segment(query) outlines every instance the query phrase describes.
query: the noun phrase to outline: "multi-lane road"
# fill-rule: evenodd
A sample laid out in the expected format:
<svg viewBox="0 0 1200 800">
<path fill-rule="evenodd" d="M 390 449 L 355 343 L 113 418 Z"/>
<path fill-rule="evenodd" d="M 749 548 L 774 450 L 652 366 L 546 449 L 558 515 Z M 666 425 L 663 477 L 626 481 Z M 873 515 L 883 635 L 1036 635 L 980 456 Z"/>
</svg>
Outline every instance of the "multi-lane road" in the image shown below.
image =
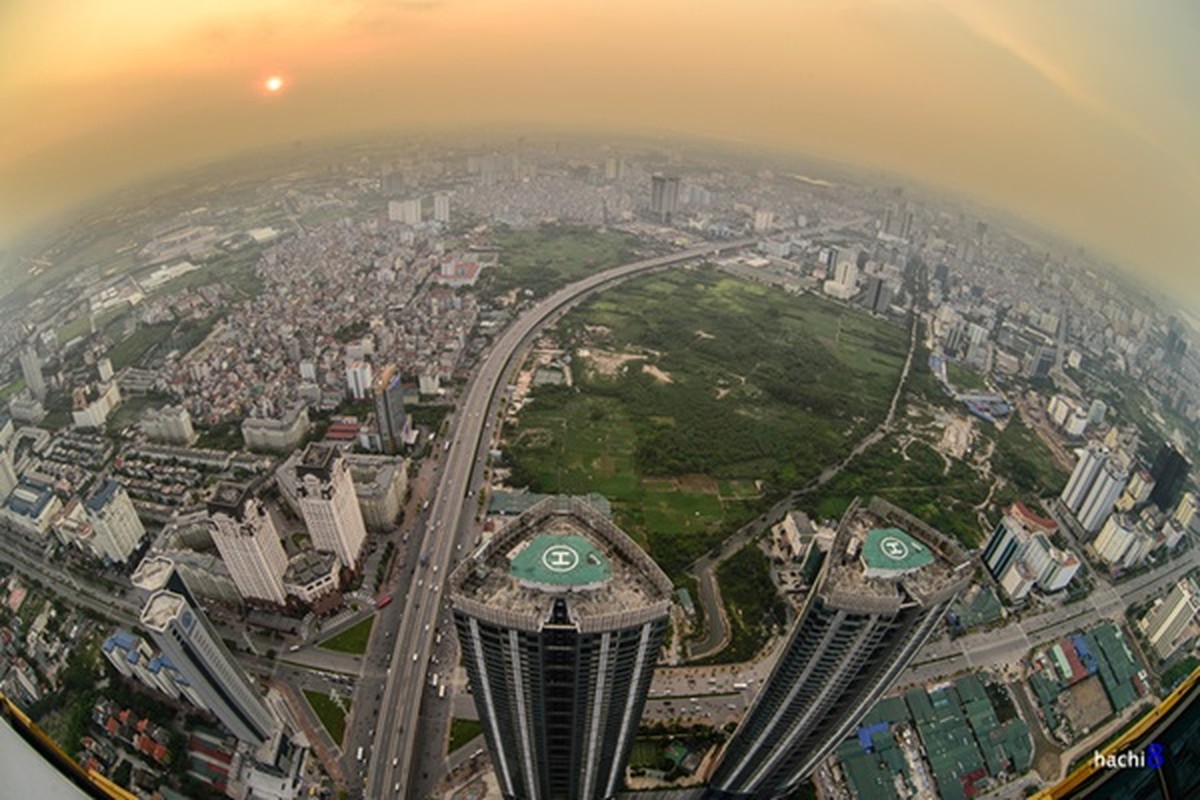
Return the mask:
<svg viewBox="0 0 1200 800">
<path fill-rule="evenodd" d="M 444 581 L 454 559 L 475 544 L 478 533 L 476 521 L 488 447 L 496 424 L 496 414 L 508 376 L 520 365 L 517 356 L 543 325 L 591 293 L 638 274 L 745 247 L 756 240 L 746 239 L 698 247 L 605 270 L 565 287 L 542 300 L 508 327 L 485 355 L 464 392 L 451 423 L 454 434 L 448 445 L 415 570 L 406 596 L 395 601 L 404 608 L 390 654 L 369 761 L 365 795 L 372 798 L 408 797 L 419 769 L 414 763 L 422 697 L 428 680 L 431 653 L 441 615 L 449 603 L 443 596 Z M 368 652 L 369 663 L 375 654 Z"/>
</svg>

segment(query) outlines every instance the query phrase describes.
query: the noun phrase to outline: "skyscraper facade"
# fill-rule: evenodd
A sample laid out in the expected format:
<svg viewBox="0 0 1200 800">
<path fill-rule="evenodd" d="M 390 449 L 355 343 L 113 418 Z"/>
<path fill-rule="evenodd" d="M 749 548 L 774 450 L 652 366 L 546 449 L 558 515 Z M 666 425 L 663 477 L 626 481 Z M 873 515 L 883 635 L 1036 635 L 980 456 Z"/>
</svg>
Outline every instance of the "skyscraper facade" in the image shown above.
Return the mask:
<svg viewBox="0 0 1200 800">
<path fill-rule="evenodd" d="M 40 358 L 34 346 L 30 345 L 22 349 L 19 356 L 19 360 L 26 386 L 38 401 L 45 400 L 47 392 L 42 370 Z"/>
<path fill-rule="evenodd" d="M 1159 509 L 1165 512 L 1173 508 L 1184 488 L 1191 468 L 1191 463 L 1172 443 L 1168 442 L 1163 444 L 1156 456 L 1150 472 L 1154 480 L 1154 485 L 1149 498 Z"/>
<path fill-rule="evenodd" d="M 169 559 L 154 556 L 143 561 L 132 577 L 133 584 L 148 595 L 140 617 L 141 626 L 208 709 L 240 740 L 254 747 L 266 742 L 281 726 L 225 646 Z"/>
<path fill-rule="evenodd" d="M 584 500 L 554 497 L 545 499 L 500 531 L 490 542 L 456 569 L 450 579 L 453 614 L 469 679 L 503 796 L 509 800 L 598 800 L 612 797 L 619 789 L 666 628 L 672 589 L 669 579 L 633 541 Z"/>
<path fill-rule="evenodd" d="M 971 584 L 971 561 L 955 542 L 881 499 L 873 499 L 867 507 L 855 502 L 843 517 L 811 590 L 803 603 L 789 639 L 760 695 L 730 741 L 710 781 L 709 798 L 780 798 L 795 789 L 851 730 L 894 681 L 938 625 L 955 598 Z"/>
<path fill-rule="evenodd" d="M 1111 459 L 1101 469 L 1094 480 L 1086 498 L 1077 515 L 1077 519 L 1085 531 L 1090 534 L 1098 532 L 1114 510 L 1117 501 L 1125 489 L 1127 477 Z"/>
<path fill-rule="evenodd" d="M 287 569 L 287 558 L 276 527 L 268 510 L 254 494 L 250 486 L 223 482 L 218 484 L 207 506 L 212 538 L 242 598 L 282 605 L 286 599 L 283 577 Z"/>
<path fill-rule="evenodd" d="M 374 402 L 377 427 L 383 452 L 393 454 L 400 452 L 404 445 L 406 422 L 403 398 L 403 389 L 399 370 L 393 365 L 388 365 L 376 376 L 374 388 Z"/>
<path fill-rule="evenodd" d="M 670 224 L 677 210 L 679 199 L 680 179 L 676 176 L 668 176 L 655 173 L 652 177 L 651 194 L 651 209 L 663 224 Z"/>
<path fill-rule="evenodd" d="M 336 446 L 322 443 L 312 443 L 305 450 L 296 466 L 297 487 L 296 493 L 301 512 L 315 549 L 335 553 L 343 567 L 356 568 L 366 537 L 366 530 L 351 474 L 345 459 Z"/>
<path fill-rule="evenodd" d="M 112 562 L 125 563 L 140 544 L 145 534 L 145 530 L 127 493 L 121 483 L 108 479 L 85 504 L 85 513 L 95 535 L 95 544 Z"/>
<path fill-rule="evenodd" d="M 1067 510 L 1076 515 L 1084 502 L 1099 471 L 1108 458 L 1109 452 L 1107 448 L 1089 447 L 1084 449 L 1077 451 L 1078 459 L 1066 486 L 1061 495 L 1061 499 Z"/>
</svg>

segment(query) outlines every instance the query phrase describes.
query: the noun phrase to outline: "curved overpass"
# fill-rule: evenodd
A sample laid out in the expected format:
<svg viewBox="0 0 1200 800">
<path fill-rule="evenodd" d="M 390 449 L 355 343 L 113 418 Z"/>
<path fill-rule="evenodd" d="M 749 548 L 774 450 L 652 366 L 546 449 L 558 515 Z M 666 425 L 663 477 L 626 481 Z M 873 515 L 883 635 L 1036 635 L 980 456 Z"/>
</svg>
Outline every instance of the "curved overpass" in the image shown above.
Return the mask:
<svg viewBox="0 0 1200 800">
<path fill-rule="evenodd" d="M 421 547 L 421 559 L 415 568 L 424 580 L 420 587 L 413 583 L 405 600 L 404 612 L 391 657 L 375 731 L 367 783 L 368 798 L 407 797 L 411 790 L 421 702 L 434 635 L 437 626 L 444 582 L 456 544 L 473 544 L 475 536 L 473 506 L 476 501 L 466 497 L 468 489 L 482 481 L 483 463 L 478 453 L 487 443 L 494 421 L 493 407 L 499 390 L 529 340 L 550 320 L 591 293 L 639 274 L 753 245 L 756 239 L 744 239 L 693 248 L 608 269 L 571 284 L 541 300 L 509 326 L 485 356 L 468 385 L 454 415 L 454 435 L 431 508 Z"/>
</svg>

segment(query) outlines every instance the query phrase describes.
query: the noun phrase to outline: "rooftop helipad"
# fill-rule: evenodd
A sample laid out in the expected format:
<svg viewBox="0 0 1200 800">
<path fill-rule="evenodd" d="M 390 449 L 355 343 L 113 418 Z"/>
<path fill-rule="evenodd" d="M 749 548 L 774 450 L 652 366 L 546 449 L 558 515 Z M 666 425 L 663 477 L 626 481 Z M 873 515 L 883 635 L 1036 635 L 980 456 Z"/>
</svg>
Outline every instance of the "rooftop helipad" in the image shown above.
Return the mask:
<svg viewBox="0 0 1200 800">
<path fill-rule="evenodd" d="M 868 532 L 863 547 L 863 558 L 869 570 L 901 573 L 912 571 L 933 563 L 934 557 L 928 548 L 903 530 L 893 527 L 872 529 Z"/>
<path fill-rule="evenodd" d="M 520 582 L 542 585 L 571 587 L 595 585 L 608 580 L 612 573 L 608 561 L 602 552 L 586 538 L 576 535 L 543 534 L 537 536 L 511 560 L 510 574 Z"/>
</svg>

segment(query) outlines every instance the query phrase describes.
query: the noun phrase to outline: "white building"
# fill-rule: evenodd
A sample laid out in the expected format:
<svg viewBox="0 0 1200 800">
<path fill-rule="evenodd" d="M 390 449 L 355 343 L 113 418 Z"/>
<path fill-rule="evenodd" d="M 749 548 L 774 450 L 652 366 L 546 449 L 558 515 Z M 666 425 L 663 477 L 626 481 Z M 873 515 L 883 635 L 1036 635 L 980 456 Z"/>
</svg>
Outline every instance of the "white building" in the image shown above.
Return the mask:
<svg viewBox="0 0 1200 800">
<path fill-rule="evenodd" d="M 1185 578 L 1177 583 L 1163 600 L 1154 606 L 1140 621 L 1139 626 L 1160 658 L 1164 660 L 1171 658 L 1181 646 L 1196 636 L 1196 628 L 1193 623 L 1200 611 L 1200 590 L 1191 578 Z"/>
<path fill-rule="evenodd" d="M 19 531 L 34 538 L 41 539 L 49 532 L 52 522 L 62 510 L 63 506 L 61 501 L 47 485 L 34 481 L 20 480 L 8 496 L 0 510 L 0 516 Z"/>
<path fill-rule="evenodd" d="M 1061 495 L 1062 502 L 1072 514 L 1077 514 L 1082 506 L 1100 470 L 1109 458 L 1111 452 L 1106 448 L 1092 446 L 1076 451 L 1078 461 Z"/>
<path fill-rule="evenodd" d="M 291 450 L 298 446 L 308 433 L 310 425 L 307 409 L 302 406 L 296 406 L 278 420 L 262 418 L 247 418 L 242 422 L 241 429 L 246 447 L 251 450 L 261 450 L 281 452 Z"/>
<path fill-rule="evenodd" d="M 189 412 L 181 406 L 168 406 L 158 409 L 149 409 L 143 416 L 141 422 L 141 430 L 149 439 L 172 444 L 191 445 L 198 439 Z"/>
<path fill-rule="evenodd" d="M 450 223 L 451 207 L 451 198 L 449 194 L 445 193 L 436 193 L 433 199 L 434 203 L 433 218 L 435 222 L 446 224 Z"/>
<path fill-rule="evenodd" d="M 264 601 L 280 605 L 284 605 L 286 595 L 283 578 L 289 564 L 277 530 L 268 510 L 252 493 L 248 486 L 220 482 L 207 505 L 212 537 L 243 599 Z"/>
<path fill-rule="evenodd" d="M 1133 520 L 1123 515 L 1112 515 L 1107 521 L 1091 546 L 1102 561 L 1110 565 L 1121 564 L 1137 537 L 1137 531 Z"/>
<path fill-rule="evenodd" d="M 351 475 L 346 461 L 335 446 L 315 442 L 307 447 L 296 466 L 298 504 L 315 549 L 335 553 L 342 565 L 351 569 L 356 568 L 367 535 Z"/>
<path fill-rule="evenodd" d="M 1200 497 L 1193 492 L 1183 494 L 1172 515 L 1172 519 L 1181 529 L 1200 535 Z"/>
<path fill-rule="evenodd" d="M 422 217 L 422 205 L 420 198 L 388 201 L 388 216 L 390 221 L 413 225 L 420 224 Z"/>
<path fill-rule="evenodd" d="M 86 514 L 94 534 L 93 549 L 114 563 L 125 563 L 140 544 L 145 535 L 145 530 L 124 487 L 116 481 L 108 479 L 85 504 Z"/>
<path fill-rule="evenodd" d="M 345 370 L 347 390 L 352 399 L 359 401 L 365 400 L 371 394 L 373 385 L 371 364 L 357 360 L 350 363 Z"/>
<path fill-rule="evenodd" d="M 101 428 L 105 423 L 110 413 L 119 406 L 122 400 L 116 380 L 98 385 L 94 391 L 90 388 L 82 387 L 76 390 L 73 396 L 73 425 L 77 428 Z"/>
</svg>

